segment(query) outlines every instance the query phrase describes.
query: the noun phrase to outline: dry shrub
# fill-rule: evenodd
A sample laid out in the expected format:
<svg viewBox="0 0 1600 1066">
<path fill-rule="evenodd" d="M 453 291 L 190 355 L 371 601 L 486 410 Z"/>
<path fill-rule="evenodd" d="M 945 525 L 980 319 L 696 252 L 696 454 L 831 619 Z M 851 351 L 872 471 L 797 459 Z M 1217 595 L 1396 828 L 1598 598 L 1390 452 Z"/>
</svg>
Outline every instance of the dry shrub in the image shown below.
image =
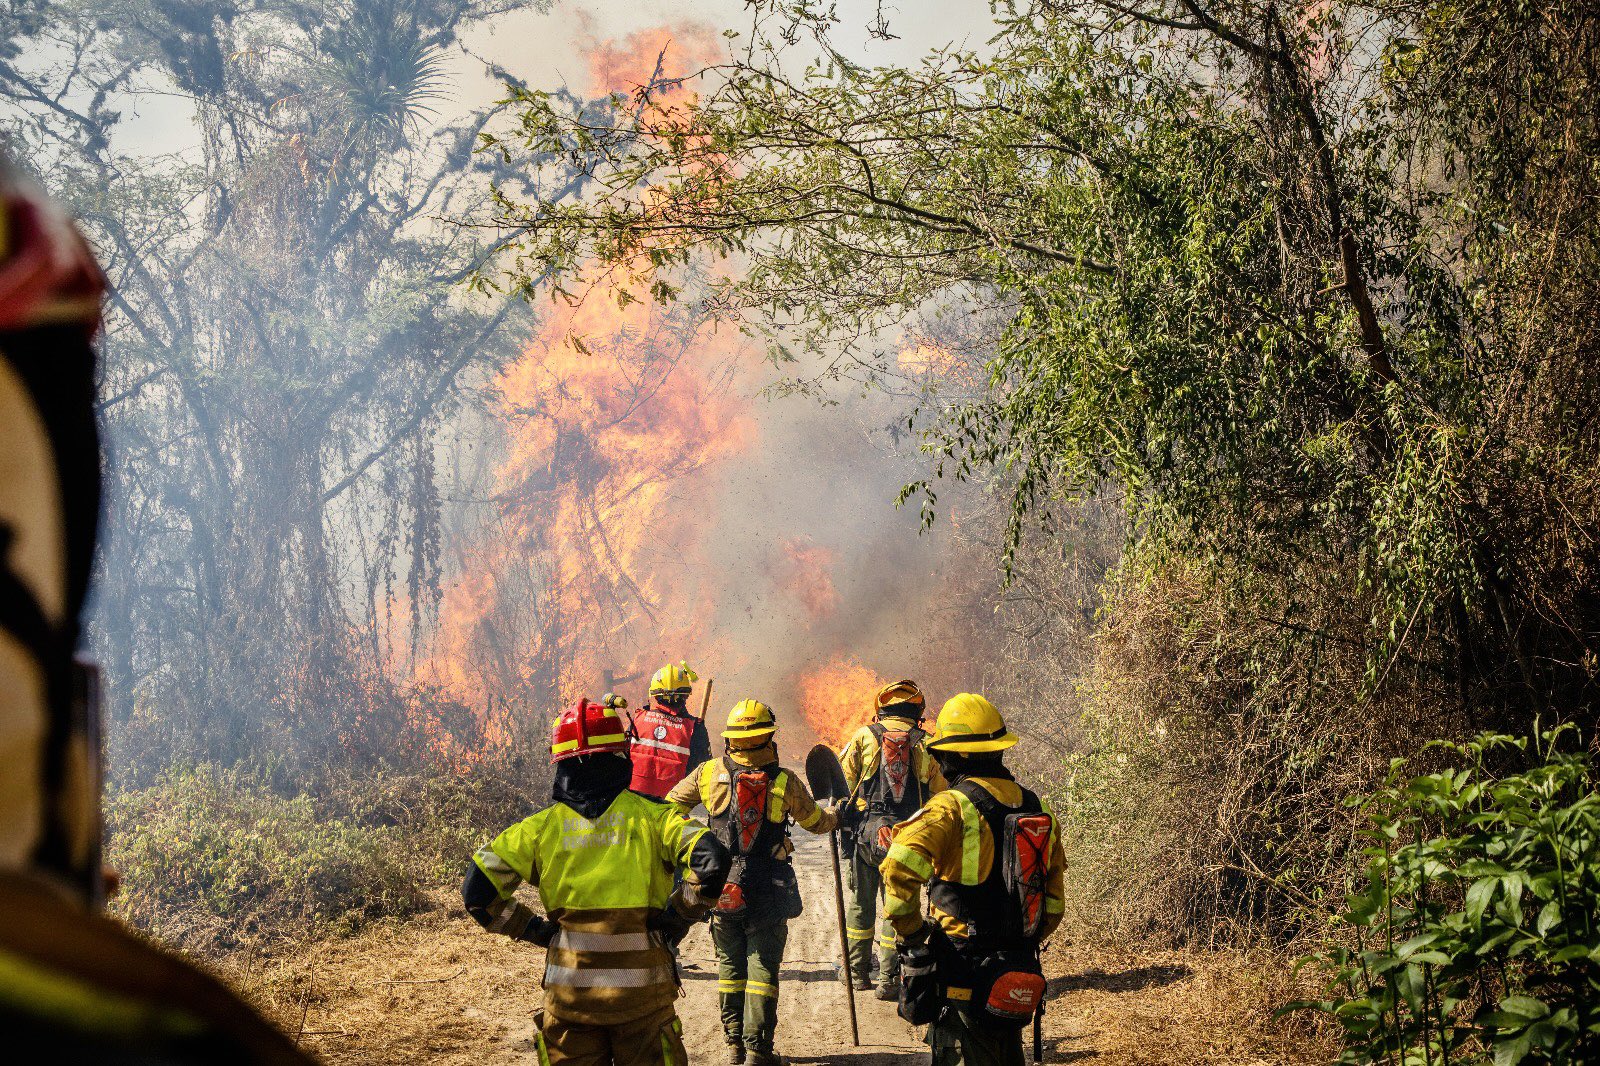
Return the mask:
<svg viewBox="0 0 1600 1066">
<path fill-rule="evenodd" d="M 1074 772 L 1066 838 L 1072 870 L 1069 927 L 1079 939 L 1205 944 L 1284 943 L 1341 900 L 1358 843 L 1346 800 L 1380 782 L 1393 757 L 1413 754 L 1427 738 L 1459 733 L 1458 712 L 1430 663 L 1398 658 L 1376 683 L 1369 677 L 1365 606 L 1352 590 L 1335 588 L 1337 573 L 1298 573 L 1273 580 L 1171 560 L 1143 562 L 1136 557 L 1110 587 L 1092 665 L 1082 684 L 1084 751 L 1068 760 Z"/>
<path fill-rule="evenodd" d="M 455 884 L 474 849 L 532 810 L 541 779 L 517 760 L 507 759 L 456 771 L 357 774 L 331 771 L 309 791 L 288 793 L 272 786 L 267 770 L 206 765 L 166 770 L 150 787 L 111 793 L 107 802 L 108 863 L 122 874 L 123 890 L 113 912 L 163 942 L 206 957 L 265 942 L 295 942 L 352 933 L 383 919 L 409 916 L 438 905 L 430 890 Z"/>
</svg>

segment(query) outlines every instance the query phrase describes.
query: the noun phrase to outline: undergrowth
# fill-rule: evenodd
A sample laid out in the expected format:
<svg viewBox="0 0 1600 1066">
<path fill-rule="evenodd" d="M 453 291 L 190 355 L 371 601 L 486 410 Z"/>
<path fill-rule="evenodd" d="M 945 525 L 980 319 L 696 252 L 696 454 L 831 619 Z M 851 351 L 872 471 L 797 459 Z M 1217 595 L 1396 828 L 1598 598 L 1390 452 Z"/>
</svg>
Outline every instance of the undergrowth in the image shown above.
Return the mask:
<svg viewBox="0 0 1600 1066">
<path fill-rule="evenodd" d="M 454 882 L 471 852 L 500 829 L 531 811 L 530 790 L 508 772 L 340 774 L 315 783 L 315 794 L 274 788 L 262 767 L 204 765 L 168 768 L 149 787 L 109 792 L 106 804 L 108 864 L 121 875 L 121 889 L 112 912 L 157 939 L 192 953 L 215 956 L 248 944 L 293 942 L 352 933 L 376 921 L 415 914 L 432 906 L 429 890 Z"/>
<path fill-rule="evenodd" d="M 1337 923 L 1340 938 L 1353 941 L 1315 959 L 1332 973 L 1330 996 L 1312 1004 L 1342 1026 L 1346 1050 L 1340 1062 L 1454 1063 L 1593 1062 L 1600 1053 L 1600 798 L 1592 759 L 1565 728 L 1528 739 L 1485 733 L 1468 743 L 1444 745 L 1455 766 L 1415 776 L 1407 763 L 1398 761 L 1385 785 L 1364 801 L 1367 869 Z"/>
</svg>

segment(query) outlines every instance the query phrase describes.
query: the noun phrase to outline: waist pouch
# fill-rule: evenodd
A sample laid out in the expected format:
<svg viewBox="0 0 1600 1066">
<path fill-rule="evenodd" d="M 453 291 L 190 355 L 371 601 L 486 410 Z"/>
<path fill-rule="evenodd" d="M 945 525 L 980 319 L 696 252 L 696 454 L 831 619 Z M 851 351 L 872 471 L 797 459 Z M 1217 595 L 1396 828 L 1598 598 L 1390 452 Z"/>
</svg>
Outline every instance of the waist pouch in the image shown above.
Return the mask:
<svg viewBox="0 0 1600 1066">
<path fill-rule="evenodd" d="M 788 862 L 773 863 L 771 882 L 772 899 L 777 913 L 787 920 L 797 918 L 803 913 L 803 902 L 798 886 L 798 879 L 792 864 Z"/>
<path fill-rule="evenodd" d="M 739 855 L 733 858 L 728 878 L 715 909 L 717 915 L 730 918 L 746 916 L 753 909 L 758 913 L 752 917 L 769 915 L 788 920 L 799 917 L 804 911 L 795 871 L 790 863 L 777 861 L 751 862 L 748 856 Z"/>
<path fill-rule="evenodd" d="M 943 929 L 936 926 L 923 943 L 907 948 L 899 953 L 900 985 L 897 1007 L 898 1015 L 912 1025 L 926 1025 L 936 1021 L 946 1006 L 945 980 L 958 961 Z"/>
<path fill-rule="evenodd" d="M 858 853 L 864 861 L 875 867 L 880 866 L 887 856 L 893 837 L 893 829 L 899 819 L 889 814 L 876 813 L 868 815 L 857 831 L 856 845 Z"/>
<path fill-rule="evenodd" d="M 1016 1030 L 1024 1028 L 1042 1006 L 1046 984 L 1036 952 L 1025 950 L 999 950 L 966 959 L 970 984 L 966 1001 L 958 999 L 956 986 L 947 990 L 950 1001 L 967 1013 L 973 1022 L 985 1028 Z"/>
</svg>

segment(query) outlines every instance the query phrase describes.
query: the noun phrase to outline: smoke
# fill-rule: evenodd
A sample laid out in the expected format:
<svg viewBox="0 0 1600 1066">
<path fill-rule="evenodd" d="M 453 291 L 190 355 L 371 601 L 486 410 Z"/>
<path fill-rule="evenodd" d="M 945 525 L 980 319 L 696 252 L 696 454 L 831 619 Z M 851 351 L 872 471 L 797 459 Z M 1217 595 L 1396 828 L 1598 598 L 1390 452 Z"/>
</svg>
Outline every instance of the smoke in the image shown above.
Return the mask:
<svg viewBox="0 0 1600 1066">
<path fill-rule="evenodd" d="M 890 679 L 916 677 L 933 697 L 971 685 L 985 643 L 972 637 L 971 575 L 987 570 L 974 548 L 960 543 L 946 526 L 924 536 L 916 513 L 892 507 L 901 486 L 923 474 L 921 460 L 894 430 L 910 411 L 908 398 L 866 389 L 824 405 L 804 395 L 767 396 L 772 371 L 748 336 L 695 321 L 687 304 L 667 309 L 597 291 L 578 307 L 558 307 L 492 389 L 493 462 L 453 463 L 488 482 L 461 487 L 458 496 L 484 498 L 487 507 L 452 524 L 455 569 L 424 647 L 404 660 L 415 681 L 498 722 L 488 732 L 495 743 L 534 743 L 556 707 L 614 686 L 638 702 L 649 674 L 662 663 L 685 660 L 716 683 L 713 721 L 743 697 L 773 705 L 791 746 L 819 737 L 835 744 L 871 714 L 873 694 Z M 656 29 L 595 46 L 591 67 L 594 90 L 623 92 L 652 78 L 677 77 L 715 58 L 716 39 L 704 31 Z M 922 377 L 949 372 L 960 360 L 927 341 L 907 345 L 901 366 Z"/>
</svg>

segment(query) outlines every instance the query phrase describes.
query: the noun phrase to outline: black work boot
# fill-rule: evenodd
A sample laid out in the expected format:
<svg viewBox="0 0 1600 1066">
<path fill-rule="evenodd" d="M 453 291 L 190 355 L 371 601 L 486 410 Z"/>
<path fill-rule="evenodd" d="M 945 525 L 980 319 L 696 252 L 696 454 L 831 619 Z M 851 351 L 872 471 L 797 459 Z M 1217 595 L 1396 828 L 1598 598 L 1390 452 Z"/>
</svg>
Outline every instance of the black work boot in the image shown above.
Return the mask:
<svg viewBox="0 0 1600 1066">
<path fill-rule="evenodd" d="M 748 1056 L 748 1066 L 786 1066 L 786 1060 L 781 1056 L 774 1053 L 755 1050 L 750 1050 Z"/>
<path fill-rule="evenodd" d="M 730 1066 L 745 1066 L 747 1054 L 746 1049 L 742 1043 L 731 1043 L 727 1046 L 729 1050 L 728 1059 Z"/>
<path fill-rule="evenodd" d="M 875 986 L 870 976 L 860 975 L 853 975 L 850 980 L 853 987 L 857 990 L 870 990 Z"/>
</svg>

